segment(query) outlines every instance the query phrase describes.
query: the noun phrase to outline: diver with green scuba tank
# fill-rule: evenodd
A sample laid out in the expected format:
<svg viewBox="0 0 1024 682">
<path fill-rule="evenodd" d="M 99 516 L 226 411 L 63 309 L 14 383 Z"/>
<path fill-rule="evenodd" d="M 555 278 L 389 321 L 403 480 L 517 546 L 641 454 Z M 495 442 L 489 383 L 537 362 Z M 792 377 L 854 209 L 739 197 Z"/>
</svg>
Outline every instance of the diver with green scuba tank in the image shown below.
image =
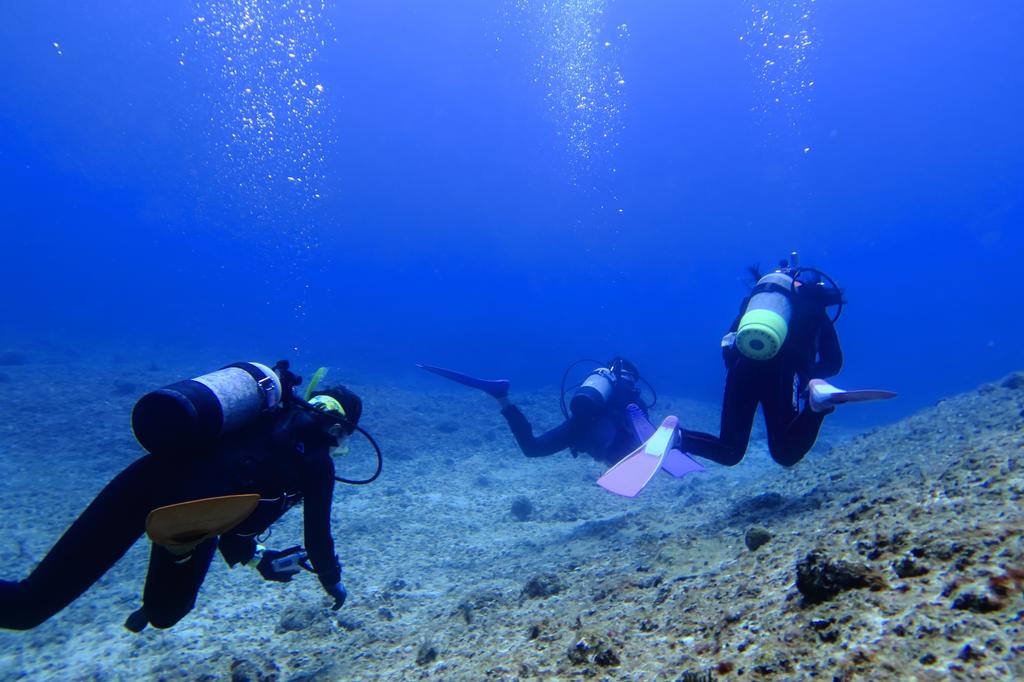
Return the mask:
<svg viewBox="0 0 1024 682">
<path fill-rule="evenodd" d="M 722 341 L 722 353 L 727 370 L 719 436 L 682 429 L 679 447 L 688 453 L 730 466 L 740 463 L 746 451 L 758 405 L 762 407 L 766 423 L 769 452 L 775 461 L 787 467 L 799 462 L 813 446 L 824 419 L 838 404 L 890 398 L 897 394 L 887 391 L 843 391 L 824 380 L 840 373 L 843 356 L 835 326 L 845 303 L 842 291 L 831 277 L 819 269 L 799 266 L 797 254 L 793 252 L 788 260 L 781 261 L 777 269 L 764 275 L 753 269 L 756 284 L 741 304 L 740 312 Z"/>
</svg>

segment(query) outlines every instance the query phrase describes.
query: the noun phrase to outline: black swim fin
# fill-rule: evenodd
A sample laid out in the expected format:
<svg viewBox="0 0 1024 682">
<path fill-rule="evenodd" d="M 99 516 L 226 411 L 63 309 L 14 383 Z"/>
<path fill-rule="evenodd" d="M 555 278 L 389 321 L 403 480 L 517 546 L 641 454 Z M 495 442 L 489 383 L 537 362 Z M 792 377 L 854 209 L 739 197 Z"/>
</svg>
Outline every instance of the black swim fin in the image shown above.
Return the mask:
<svg viewBox="0 0 1024 682">
<path fill-rule="evenodd" d="M 489 380 L 481 379 L 448 369 L 422 364 L 417 364 L 418 367 L 466 386 L 484 391 L 493 397 L 499 399 L 507 397 L 510 384 L 508 380 L 501 379 L 497 380 Z"/>
</svg>

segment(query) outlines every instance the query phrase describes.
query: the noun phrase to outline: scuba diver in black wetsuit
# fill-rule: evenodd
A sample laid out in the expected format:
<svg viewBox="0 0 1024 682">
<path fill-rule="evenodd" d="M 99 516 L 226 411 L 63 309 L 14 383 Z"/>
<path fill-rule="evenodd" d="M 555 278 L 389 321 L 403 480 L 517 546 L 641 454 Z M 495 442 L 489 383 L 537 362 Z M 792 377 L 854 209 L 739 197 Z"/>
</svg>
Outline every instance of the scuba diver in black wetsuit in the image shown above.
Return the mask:
<svg viewBox="0 0 1024 682">
<path fill-rule="evenodd" d="M 484 380 L 434 366 L 418 365 L 422 368 L 468 386 L 482 390 L 496 399 L 518 445 L 526 457 L 544 457 L 569 448 L 575 457 L 580 452 L 590 454 L 594 459 L 612 465 L 642 443 L 633 425 L 630 408 L 641 411 L 644 418 L 653 404 L 647 405 L 641 397 L 641 383 L 651 386 L 640 375 L 635 365 L 624 358 L 617 357 L 592 372 L 576 390 L 567 409 L 565 403 L 565 383 L 570 371 L 581 362 L 597 362 L 584 360 L 573 364 L 564 373 L 562 383 L 561 404 L 564 420 L 561 424 L 536 437 L 527 418 L 508 398 L 509 382 L 505 380 Z"/>
<path fill-rule="evenodd" d="M 745 454 L 758 404 L 762 406 L 765 417 L 769 451 L 773 459 L 784 466 L 791 466 L 800 461 L 813 446 L 825 416 L 839 403 L 890 398 L 896 394 L 886 391 L 842 391 L 822 380 L 839 372 L 844 360 L 834 325 L 844 305 L 842 292 L 828 275 L 816 269 L 798 267 L 795 251 L 788 262 L 783 261 L 777 270 L 764 276 L 754 271 L 757 282 L 750 295 L 742 301 L 739 314 L 722 342 L 723 356 L 727 370 L 719 436 L 681 429 L 681 450 L 729 466 L 738 464 Z M 827 309 L 837 305 L 836 314 L 830 318 Z"/>
<path fill-rule="evenodd" d="M 293 391 L 301 381 L 282 360 L 273 369 L 257 363 L 241 363 L 146 394 L 133 409 L 132 424 L 136 437 L 148 453 L 127 467 L 103 489 L 27 578 L 18 582 L 0 581 L 0 628 L 30 630 L 60 611 L 92 586 L 146 532 L 153 542 L 141 608 L 130 615 L 124 626 L 137 633 L 150 624 L 158 628 L 169 628 L 190 612 L 217 547 L 229 565 L 253 565 L 266 580 L 288 582 L 302 567 L 315 573 L 337 610 L 348 597 L 333 542 L 330 516 L 334 482 L 368 483 L 380 474 L 380 451 L 376 473 L 365 482 L 336 478 L 332 456 L 340 441 L 357 429 L 376 445 L 357 424 L 363 410 L 360 398 L 342 386 L 313 391 L 323 371 L 318 372 L 302 400 Z M 258 546 L 256 538 L 299 501 L 304 503 L 304 549 L 299 545 L 279 552 Z"/>
</svg>

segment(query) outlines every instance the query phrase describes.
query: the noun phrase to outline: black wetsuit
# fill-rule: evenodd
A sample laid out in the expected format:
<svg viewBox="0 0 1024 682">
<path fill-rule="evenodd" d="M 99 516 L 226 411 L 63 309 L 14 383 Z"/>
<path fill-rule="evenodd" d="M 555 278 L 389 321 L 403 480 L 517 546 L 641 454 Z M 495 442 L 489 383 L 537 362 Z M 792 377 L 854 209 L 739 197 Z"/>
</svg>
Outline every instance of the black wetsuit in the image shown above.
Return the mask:
<svg viewBox="0 0 1024 682">
<path fill-rule="evenodd" d="M 793 314 L 786 339 L 776 356 L 768 360 L 752 360 L 731 346 L 722 349 L 727 370 L 719 436 L 682 429 L 682 448 L 689 453 L 729 466 L 739 463 L 745 454 L 758 404 L 762 406 L 766 424 L 769 452 L 775 461 L 788 467 L 800 461 L 813 446 L 825 415 L 812 411 L 804 398 L 808 381 L 813 378 L 827 378 L 838 373 L 842 364 L 842 354 L 835 329 L 820 299 L 813 295 L 797 293 Z M 747 301 L 743 301 L 740 314 L 730 328 L 731 333 L 736 331 Z"/>
<path fill-rule="evenodd" d="M 329 520 L 335 473 L 329 447 L 337 442 L 309 414 L 293 412 L 270 417 L 224 439 L 213 452 L 180 457 L 148 454 L 135 461 L 109 482 L 27 578 L 18 582 L 0 581 L 0 628 L 29 629 L 47 620 L 81 595 L 125 554 L 145 531 L 146 517 L 153 509 L 175 503 L 232 494 L 257 493 L 262 497 L 255 511 L 244 522 L 222 537 L 204 541 L 184 560 L 153 544 L 143 599 L 144 615 L 154 627 L 172 627 L 192 609 L 218 543 L 225 560 L 231 565 L 251 559 L 256 551 L 256 537 L 299 501 L 304 501 L 304 542 L 310 561 L 325 588 L 337 584 L 342 573 L 335 551 Z"/>
<path fill-rule="evenodd" d="M 585 452 L 597 460 L 612 465 L 640 445 L 639 441 L 625 406 L 610 408 L 592 418 L 582 418 L 571 415 L 565 422 L 538 436 L 534 436 L 531 424 L 517 407 L 511 404 L 502 408 L 501 413 L 505 418 L 522 452 L 528 457 L 544 457 L 569 448 L 575 453 Z"/>
</svg>

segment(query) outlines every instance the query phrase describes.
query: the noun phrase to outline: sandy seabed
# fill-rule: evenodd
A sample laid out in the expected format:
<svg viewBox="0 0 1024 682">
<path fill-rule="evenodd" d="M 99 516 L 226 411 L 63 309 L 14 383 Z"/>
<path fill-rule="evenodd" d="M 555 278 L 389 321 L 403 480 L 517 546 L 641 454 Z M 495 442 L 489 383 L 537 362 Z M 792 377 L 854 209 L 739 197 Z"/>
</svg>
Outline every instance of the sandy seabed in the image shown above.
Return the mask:
<svg viewBox="0 0 1024 682">
<path fill-rule="evenodd" d="M 776 680 L 1024 680 L 1021 628 L 1024 579 L 1024 478 L 1024 375 L 1013 375 L 863 435 L 836 431 L 826 422 L 815 450 L 790 470 L 774 465 L 757 437 L 743 463 L 675 479 L 662 471 L 637 499 L 615 497 L 593 484 L 604 468 L 584 455 L 527 460 L 519 453 L 493 401 L 466 389 L 419 391 L 353 384 L 365 401 L 363 425 L 377 436 L 386 454 L 384 475 L 371 486 L 339 486 L 334 496 L 334 530 L 350 596 L 344 608 L 334 613 L 314 576 L 305 573 L 289 584 L 265 583 L 256 572 L 215 561 L 194 611 L 173 629 L 132 634 L 121 625 L 139 603 L 149 546 L 142 540 L 85 596 L 33 632 L 0 632 L 0 680 L 575 680 L 771 679 Z M 23 577 L 109 479 L 141 453 L 127 426 L 131 407 L 141 393 L 197 372 L 169 362 L 87 362 L 79 358 L 45 366 L 29 361 L 0 368 L 0 565 L 7 580 Z M 718 407 L 663 397 L 652 416 L 678 414 L 687 426 L 714 430 Z M 514 393 L 513 397 L 540 430 L 559 420 L 556 392 Z M 267 545 L 280 548 L 301 542 L 301 511 L 294 510 L 275 526 Z M 368 456 L 358 448 L 338 469 L 357 477 L 369 470 Z M 67 401 L 67 383 L 94 388 L 90 401 Z M 746 539 L 759 534 L 769 541 L 752 551 Z"/>
</svg>

